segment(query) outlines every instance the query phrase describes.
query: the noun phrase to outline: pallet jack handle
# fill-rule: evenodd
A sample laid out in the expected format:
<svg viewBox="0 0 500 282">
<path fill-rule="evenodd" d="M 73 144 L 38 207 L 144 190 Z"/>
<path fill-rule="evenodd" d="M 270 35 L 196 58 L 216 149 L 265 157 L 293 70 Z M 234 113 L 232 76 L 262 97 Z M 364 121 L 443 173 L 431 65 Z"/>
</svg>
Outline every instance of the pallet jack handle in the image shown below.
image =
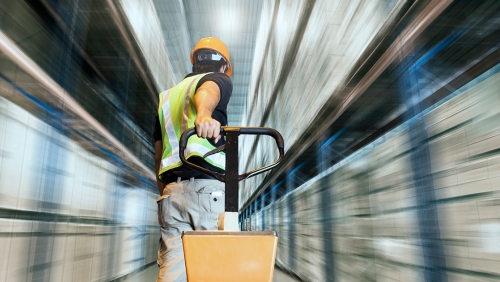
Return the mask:
<svg viewBox="0 0 500 282">
<path fill-rule="evenodd" d="M 219 152 L 224 150 L 226 154 L 226 173 L 220 173 L 207 169 L 190 162 L 186 159 L 185 152 L 188 140 L 192 135 L 197 134 L 194 127 L 188 129 L 181 135 L 179 147 L 179 156 L 183 164 L 187 167 L 213 177 L 222 182 L 226 183 L 226 212 L 238 212 L 238 182 L 270 170 L 277 166 L 282 161 L 284 154 L 284 143 L 283 138 L 279 132 L 274 129 L 265 127 L 230 127 L 226 126 L 221 128 L 221 134 L 226 137 L 226 143 L 222 146 L 215 149 L 207 153 L 205 157 L 211 154 Z M 279 151 L 279 158 L 273 163 L 240 175 L 238 173 L 238 136 L 241 135 L 267 135 L 274 138 Z"/>
</svg>

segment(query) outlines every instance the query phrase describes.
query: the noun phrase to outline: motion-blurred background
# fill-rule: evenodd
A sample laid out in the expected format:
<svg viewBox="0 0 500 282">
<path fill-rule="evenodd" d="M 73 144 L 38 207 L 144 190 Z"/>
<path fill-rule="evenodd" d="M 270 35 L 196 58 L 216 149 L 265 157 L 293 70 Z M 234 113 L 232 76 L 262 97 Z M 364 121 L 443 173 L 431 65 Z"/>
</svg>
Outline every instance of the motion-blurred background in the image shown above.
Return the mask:
<svg viewBox="0 0 500 282">
<path fill-rule="evenodd" d="M 240 185 L 240 218 L 246 230 L 277 230 L 280 239 L 276 266 L 296 280 L 310 281 L 500 281 L 500 1 L 494 0 L 147 0 L 0 0 L 0 281 L 120 281 L 155 264 L 159 236 L 154 175 L 152 134 L 159 93 L 173 86 L 192 70 L 188 54 L 201 37 L 216 36 L 228 46 L 234 68 L 232 79 L 234 88 L 229 108 L 229 125 L 274 127 L 285 137 L 286 155 L 283 164 L 272 172 L 250 179 Z M 278 156 L 270 138 L 241 137 L 240 168 L 248 171 L 273 161 Z"/>
</svg>

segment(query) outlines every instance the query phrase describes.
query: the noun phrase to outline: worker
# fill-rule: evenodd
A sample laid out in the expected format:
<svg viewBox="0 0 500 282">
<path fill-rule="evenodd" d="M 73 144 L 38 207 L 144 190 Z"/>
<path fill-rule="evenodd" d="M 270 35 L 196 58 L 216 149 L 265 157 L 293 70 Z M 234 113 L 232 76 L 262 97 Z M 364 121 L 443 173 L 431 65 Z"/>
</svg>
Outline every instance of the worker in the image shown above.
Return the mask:
<svg viewBox="0 0 500 282">
<path fill-rule="evenodd" d="M 204 154 L 224 144 L 220 130 L 221 126 L 227 125 L 227 106 L 231 96 L 233 87 L 231 81 L 232 67 L 228 50 L 224 43 L 214 37 L 200 39 L 191 52 L 190 59 L 193 65 L 192 72 L 174 87 L 159 94 L 159 105 L 154 134 L 155 162 L 158 189 L 161 196 L 158 200 L 158 220 L 161 227 L 160 245 L 157 263 L 160 268 L 157 281 L 187 281 L 181 235 L 185 230 L 217 230 L 218 215 L 224 212 L 224 183 L 182 165 L 179 156 L 179 140 L 182 133 L 189 127 L 195 127 L 197 136 L 190 137 L 186 150 L 186 155 L 191 162 L 214 171 L 223 173 L 225 169 L 225 158 L 222 152 L 203 158 Z"/>
</svg>

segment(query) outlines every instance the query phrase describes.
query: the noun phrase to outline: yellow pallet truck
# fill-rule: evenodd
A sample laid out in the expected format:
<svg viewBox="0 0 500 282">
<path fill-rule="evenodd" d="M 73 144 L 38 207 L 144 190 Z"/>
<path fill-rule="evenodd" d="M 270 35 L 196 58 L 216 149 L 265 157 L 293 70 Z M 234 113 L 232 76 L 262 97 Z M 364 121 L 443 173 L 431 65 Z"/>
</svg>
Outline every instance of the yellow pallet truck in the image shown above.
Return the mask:
<svg viewBox="0 0 500 282">
<path fill-rule="evenodd" d="M 185 166 L 213 177 L 225 183 L 225 212 L 219 215 L 218 230 L 214 231 L 184 231 L 182 237 L 188 282 L 227 282 L 231 281 L 246 282 L 273 281 L 273 276 L 278 238 L 276 231 L 240 231 L 238 220 L 238 182 L 272 169 L 280 163 L 284 154 L 284 142 L 280 133 L 274 129 L 262 127 L 222 127 L 220 133 L 226 137 L 225 144 L 207 153 L 204 157 L 224 150 L 226 154 L 226 170 L 224 174 L 218 173 L 196 165 L 186 159 L 184 153 L 189 137 L 195 134 L 195 128 L 190 128 L 181 135 L 179 155 Z M 261 135 L 268 135 L 275 139 L 279 152 L 279 158 L 274 163 L 240 175 L 238 173 L 238 138 L 240 134 Z"/>
</svg>

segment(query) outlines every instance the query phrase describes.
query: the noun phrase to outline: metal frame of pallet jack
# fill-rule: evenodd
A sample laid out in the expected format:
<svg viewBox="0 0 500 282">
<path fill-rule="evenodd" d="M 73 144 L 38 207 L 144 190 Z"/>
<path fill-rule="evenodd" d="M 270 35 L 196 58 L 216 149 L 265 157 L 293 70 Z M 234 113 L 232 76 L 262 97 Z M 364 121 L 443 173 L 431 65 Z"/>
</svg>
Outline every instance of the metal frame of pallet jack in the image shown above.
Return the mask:
<svg viewBox="0 0 500 282">
<path fill-rule="evenodd" d="M 226 137 L 225 144 L 207 153 L 204 157 L 224 150 L 226 154 L 226 170 L 224 174 L 218 173 L 191 163 L 185 157 L 184 152 L 187 146 L 187 142 L 189 138 L 196 133 L 194 128 L 187 129 L 182 135 L 180 139 L 180 145 L 179 156 L 184 165 L 188 167 L 213 177 L 225 183 L 225 212 L 238 212 L 238 182 L 272 169 L 280 163 L 284 155 L 284 142 L 280 133 L 272 128 L 260 127 L 221 127 L 221 133 Z M 238 173 L 239 168 L 238 149 L 238 139 L 240 134 L 251 135 L 267 135 L 274 138 L 279 151 L 279 157 L 274 163 L 245 173 L 240 175 Z"/>
<path fill-rule="evenodd" d="M 226 164 L 225 187 L 225 212 L 238 212 L 238 189 L 238 172 L 239 168 L 238 151 L 238 145 L 239 131 L 226 131 L 226 145 L 225 149 L 226 153 Z M 231 157 L 236 155 L 236 158 Z"/>
</svg>

